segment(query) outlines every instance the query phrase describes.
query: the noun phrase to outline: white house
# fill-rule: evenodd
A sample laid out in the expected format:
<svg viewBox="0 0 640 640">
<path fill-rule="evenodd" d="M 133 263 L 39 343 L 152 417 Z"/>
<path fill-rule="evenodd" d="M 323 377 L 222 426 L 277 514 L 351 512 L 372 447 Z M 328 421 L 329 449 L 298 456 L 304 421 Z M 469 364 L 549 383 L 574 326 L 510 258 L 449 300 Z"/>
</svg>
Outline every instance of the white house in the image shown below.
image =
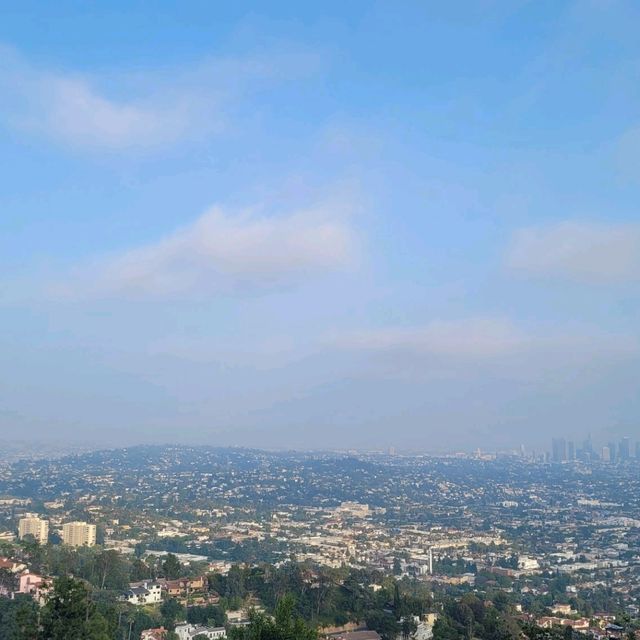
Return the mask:
<svg viewBox="0 0 640 640">
<path fill-rule="evenodd" d="M 160 584 L 154 583 L 145 583 L 141 586 L 131 587 L 120 599 L 134 605 L 142 605 L 159 603 L 162 599 L 162 592 Z"/>
<path fill-rule="evenodd" d="M 188 624 L 182 624 L 175 627 L 175 632 L 179 639 L 180 640 L 191 640 L 198 635 L 203 635 L 210 640 L 226 639 L 226 631 L 224 627 L 211 627 Z"/>
</svg>

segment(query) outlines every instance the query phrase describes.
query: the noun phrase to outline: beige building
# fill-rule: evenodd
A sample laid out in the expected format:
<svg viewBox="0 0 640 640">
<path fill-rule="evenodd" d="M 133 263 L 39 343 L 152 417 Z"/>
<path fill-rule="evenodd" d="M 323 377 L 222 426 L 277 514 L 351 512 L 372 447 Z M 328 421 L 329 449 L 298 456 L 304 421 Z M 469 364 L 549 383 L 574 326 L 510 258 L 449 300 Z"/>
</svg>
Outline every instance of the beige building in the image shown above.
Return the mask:
<svg viewBox="0 0 640 640">
<path fill-rule="evenodd" d="M 18 535 L 21 540 L 25 538 L 28 534 L 32 536 L 41 544 L 45 544 L 48 542 L 49 526 L 49 521 L 41 519 L 37 516 L 28 514 L 19 520 L 18 529 Z"/>
<path fill-rule="evenodd" d="M 63 532 L 62 539 L 64 544 L 77 547 L 80 546 L 94 546 L 96 542 L 96 525 L 85 523 L 87 522 L 76 521 L 63 524 Z"/>
</svg>

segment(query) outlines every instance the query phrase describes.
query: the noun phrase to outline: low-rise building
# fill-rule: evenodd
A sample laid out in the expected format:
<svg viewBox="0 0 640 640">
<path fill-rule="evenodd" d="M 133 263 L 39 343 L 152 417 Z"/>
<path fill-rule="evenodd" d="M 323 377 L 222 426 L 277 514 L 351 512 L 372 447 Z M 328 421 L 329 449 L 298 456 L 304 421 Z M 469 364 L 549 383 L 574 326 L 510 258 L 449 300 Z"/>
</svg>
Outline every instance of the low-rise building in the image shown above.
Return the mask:
<svg viewBox="0 0 640 640">
<path fill-rule="evenodd" d="M 168 595 L 174 597 L 187 596 L 195 592 L 203 592 L 208 584 L 205 576 L 198 576 L 193 578 L 183 578 L 175 580 L 167 580 L 164 585 Z"/>
<path fill-rule="evenodd" d="M 146 582 L 138 586 L 133 586 L 121 596 L 121 600 L 136 606 L 159 603 L 162 599 L 162 592 L 161 585 L 157 583 L 146 583 Z"/>
<path fill-rule="evenodd" d="M 167 636 L 167 631 L 163 626 L 158 628 L 153 628 L 141 631 L 141 640 L 165 640 Z"/>
<path fill-rule="evenodd" d="M 0 569 L 4 569 L 14 574 L 16 574 L 26 569 L 28 567 L 23 563 L 10 559 L 0 557 Z"/>
<path fill-rule="evenodd" d="M 206 637 L 209 640 L 217 640 L 226 638 L 226 631 L 224 627 L 210 627 L 198 625 L 186 624 L 182 624 L 175 627 L 175 632 L 179 639 L 180 640 L 191 640 L 197 636 L 201 635 Z"/>
<path fill-rule="evenodd" d="M 364 630 L 360 631 L 347 632 L 333 637 L 333 640 L 382 640 L 381 636 L 375 631 Z"/>
<path fill-rule="evenodd" d="M 35 595 L 45 581 L 45 578 L 37 574 L 26 571 L 18 577 L 18 593 Z"/>
</svg>

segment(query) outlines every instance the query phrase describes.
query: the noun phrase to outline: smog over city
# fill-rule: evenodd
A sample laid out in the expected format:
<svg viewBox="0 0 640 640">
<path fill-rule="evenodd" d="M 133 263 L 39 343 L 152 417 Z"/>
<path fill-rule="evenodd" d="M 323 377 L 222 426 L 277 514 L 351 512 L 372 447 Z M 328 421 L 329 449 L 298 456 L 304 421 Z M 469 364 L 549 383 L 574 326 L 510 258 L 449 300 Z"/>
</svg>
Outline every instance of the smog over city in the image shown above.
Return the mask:
<svg viewBox="0 0 640 640">
<path fill-rule="evenodd" d="M 640 4 L 632 0 L 292 1 L 39 2 L 7 0 L 0 10 L 0 640 L 640 640 Z"/>
</svg>

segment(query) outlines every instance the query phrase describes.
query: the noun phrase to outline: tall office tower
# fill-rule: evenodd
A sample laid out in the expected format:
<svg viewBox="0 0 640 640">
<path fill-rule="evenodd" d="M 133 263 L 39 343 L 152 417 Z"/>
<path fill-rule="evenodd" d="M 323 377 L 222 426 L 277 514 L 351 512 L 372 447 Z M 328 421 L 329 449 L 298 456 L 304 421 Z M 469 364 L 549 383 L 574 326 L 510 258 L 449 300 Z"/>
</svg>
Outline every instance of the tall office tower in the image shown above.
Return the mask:
<svg viewBox="0 0 640 640">
<path fill-rule="evenodd" d="M 572 461 L 576 459 L 575 448 L 574 442 L 572 441 L 568 441 L 567 444 L 567 460 Z"/>
<path fill-rule="evenodd" d="M 617 448 L 615 442 L 609 442 L 608 445 L 607 445 L 610 451 L 610 460 L 612 463 L 616 462 L 616 456 Z"/>
<path fill-rule="evenodd" d="M 593 452 L 593 448 L 591 439 L 591 435 L 589 434 L 588 438 L 583 442 L 583 452 L 587 455 L 584 457 L 590 457 Z"/>
<path fill-rule="evenodd" d="M 635 457 L 636 459 L 640 459 L 640 441 L 637 441 L 635 445 Z"/>
<path fill-rule="evenodd" d="M 62 539 L 64 544 L 75 547 L 84 546 L 94 546 L 96 542 L 96 525 L 85 523 L 87 522 L 75 521 L 76 522 L 65 523 L 63 526 L 63 532 Z"/>
<path fill-rule="evenodd" d="M 567 451 L 566 442 L 564 438 L 554 438 L 552 441 L 552 462 L 564 462 L 567 458 Z"/>
<path fill-rule="evenodd" d="M 623 437 L 619 445 L 619 459 L 624 462 L 630 458 L 630 441 L 629 437 Z"/>
<path fill-rule="evenodd" d="M 605 462 L 610 463 L 611 461 L 611 457 L 610 450 L 608 446 L 603 446 L 602 449 L 602 461 Z"/>
<path fill-rule="evenodd" d="M 40 518 L 34 515 L 27 514 L 27 516 L 19 520 L 18 529 L 18 535 L 21 540 L 25 538 L 28 534 L 32 536 L 41 544 L 45 544 L 48 542 L 49 526 L 49 521 Z"/>
</svg>

